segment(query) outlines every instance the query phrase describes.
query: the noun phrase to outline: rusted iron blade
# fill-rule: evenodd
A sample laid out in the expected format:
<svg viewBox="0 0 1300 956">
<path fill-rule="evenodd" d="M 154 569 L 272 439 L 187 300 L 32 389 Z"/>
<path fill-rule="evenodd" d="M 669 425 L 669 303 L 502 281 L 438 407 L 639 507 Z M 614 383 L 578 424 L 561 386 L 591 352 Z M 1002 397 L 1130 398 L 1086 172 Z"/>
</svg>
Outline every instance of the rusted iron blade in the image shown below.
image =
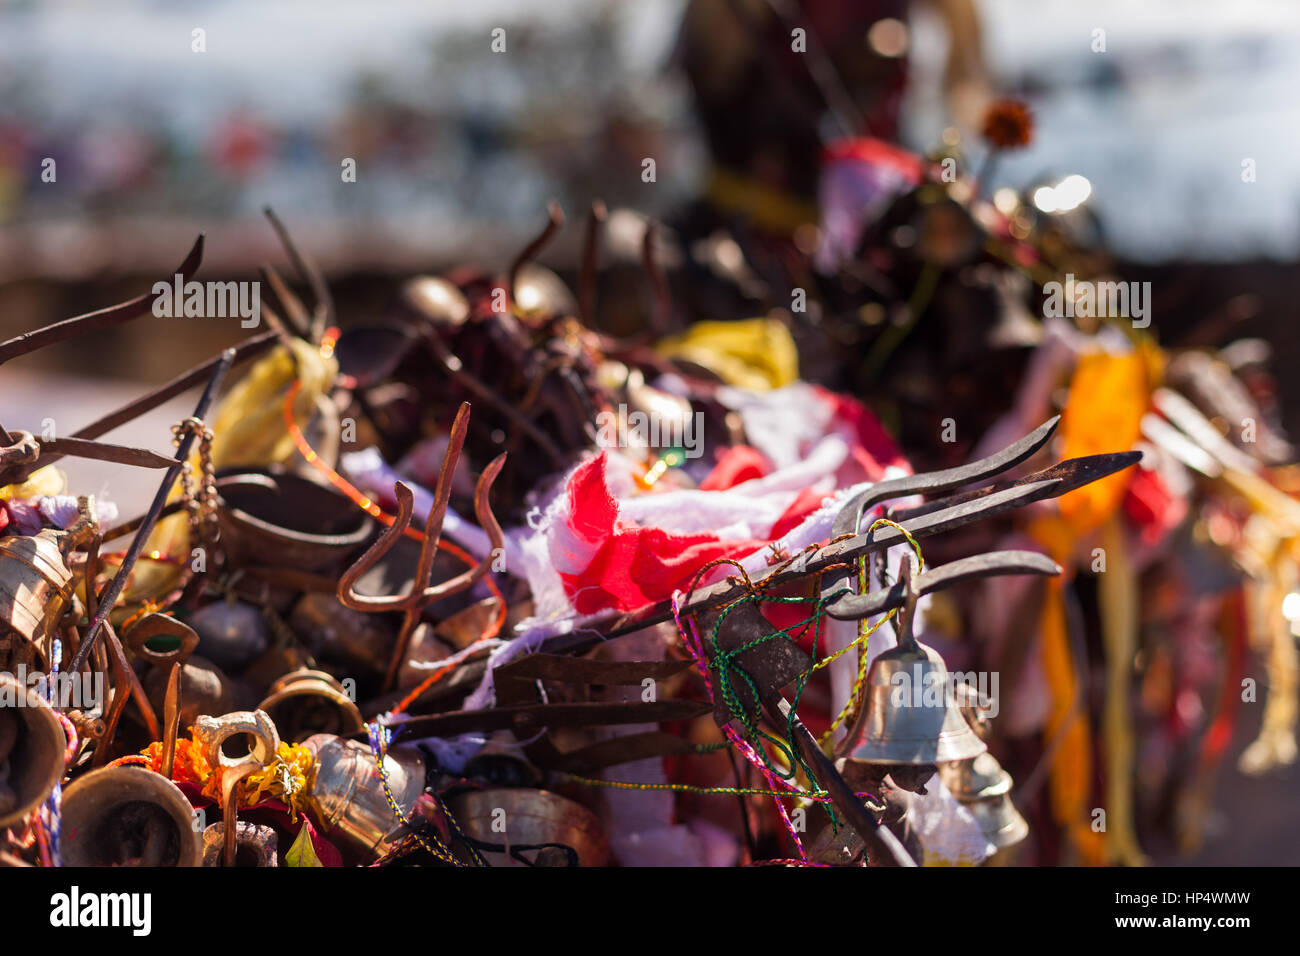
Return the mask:
<svg viewBox="0 0 1300 956">
<path fill-rule="evenodd" d="M 951 490 L 966 485 L 985 481 L 1025 461 L 1041 448 L 1053 436 L 1061 417 L 1056 416 L 1016 442 L 990 456 L 965 465 L 939 471 L 911 475 L 879 482 L 850 499 L 844 505 L 834 522 L 832 536 L 859 533 L 862 515 L 869 509 L 888 500 L 919 494 L 933 494 Z"/>
<path fill-rule="evenodd" d="M 82 439 L 94 439 L 132 420 L 206 380 L 221 359 L 218 356 L 195 367 L 156 389 L 74 432 L 71 438 Z M 232 367 L 269 349 L 276 341 L 276 332 L 270 331 L 251 337 L 233 347 L 235 354 Z M 39 460 L 14 470 L 13 477 L 6 480 L 22 482 L 39 468 L 55 462 L 64 457 L 64 453 L 45 450 Z"/>
<path fill-rule="evenodd" d="M 666 680 L 690 669 L 693 663 L 689 660 L 611 661 L 585 659 L 562 655 L 530 654 L 504 665 L 493 673 L 498 705 L 521 707 L 545 704 L 537 685 L 539 681 L 585 685 L 640 686 L 648 679 L 652 681 Z M 513 724 L 512 729 L 530 760 L 543 769 L 584 772 L 574 768 L 604 766 L 649 756 L 686 752 L 691 746 L 671 735 L 659 734 L 652 740 L 644 734 L 623 735 L 585 747 L 563 750 L 549 732 L 538 734 L 535 725 L 526 722 Z M 646 710 L 633 711 L 645 716 Z"/>
<path fill-rule="evenodd" d="M 182 664 L 176 661 L 171 667 L 168 678 L 164 706 L 164 730 L 161 766 L 160 773 L 170 780 L 173 771 L 180 716 L 180 677 Z"/>
<path fill-rule="evenodd" d="M 656 241 L 658 232 L 656 222 L 647 219 L 642 244 L 641 256 L 643 268 L 650 280 L 654 295 L 654 307 L 651 313 L 652 330 L 656 339 L 670 333 L 672 326 L 672 300 L 666 276 L 658 258 Z"/>
<path fill-rule="evenodd" d="M 916 585 L 922 595 L 938 591 L 964 581 L 978 578 L 1017 574 L 1032 574 L 1044 576 L 1055 576 L 1061 573 L 1061 567 L 1044 554 L 1028 551 L 1002 551 L 977 555 L 954 561 L 919 574 L 916 578 Z M 835 619 L 848 620 L 865 618 L 904 606 L 907 594 L 905 583 L 899 579 L 891 587 L 864 594 L 848 594 L 826 605 L 826 613 Z"/>
<path fill-rule="evenodd" d="M 174 397 L 207 380 L 225 357 L 224 353 L 198 365 L 163 385 L 117 410 L 77 430 L 72 437 L 83 438 L 96 438 L 157 407 Z M 231 367 L 268 350 L 276 342 L 276 333 L 268 331 L 249 338 L 227 350 L 233 352 L 230 362 Z"/>
<path fill-rule="evenodd" d="M 955 505 L 974 501 L 997 491 L 1038 481 L 1058 479 L 1065 483 L 1056 496 L 1069 492 L 1138 462 L 1142 453 L 1135 451 L 1081 457 L 1061 462 L 1035 473 L 1010 482 L 997 483 L 987 488 L 977 489 L 892 512 L 892 520 L 905 521 Z"/>
<path fill-rule="evenodd" d="M 105 329 L 141 316 L 151 310 L 158 295 L 152 291 L 128 301 L 93 312 L 60 321 L 36 330 L 19 335 L 0 344 L 0 364 L 50 345 L 90 332 Z M 202 259 L 204 236 L 200 233 L 189 253 L 176 270 L 185 281 L 197 270 Z M 167 277 L 170 286 L 173 275 Z"/>
<path fill-rule="evenodd" d="M 263 211 L 276 233 L 300 280 L 309 285 L 314 302 L 310 332 L 310 342 L 319 343 L 326 327 L 335 323 L 336 319 L 334 302 L 329 287 L 316 263 L 297 248 L 286 227 L 269 205 Z"/>
<path fill-rule="evenodd" d="M 688 739 L 660 731 L 621 735 L 567 752 L 559 753 L 547 768 L 573 774 L 585 775 L 616 765 L 649 758 L 690 754 L 695 752 L 695 746 Z"/>
<path fill-rule="evenodd" d="M 307 340 L 311 333 L 311 317 L 302 301 L 287 285 L 272 265 L 266 264 L 259 269 L 263 277 L 285 309 L 286 318 L 294 334 Z"/>
<path fill-rule="evenodd" d="M 597 264 L 599 241 L 602 227 L 607 217 L 606 205 L 600 199 L 592 202 L 584 234 L 578 297 L 580 317 L 583 324 L 589 328 L 595 328 L 595 314 Z"/>
<path fill-rule="evenodd" d="M 524 249 L 518 254 L 509 267 L 507 283 L 508 294 L 511 301 L 515 301 L 515 292 L 518 274 L 523 265 L 531 261 L 551 242 L 555 235 L 564 224 L 565 218 L 558 201 L 552 200 L 547 205 L 548 221 L 542 232 L 526 245 Z"/>
<path fill-rule="evenodd" d="M 691 667 L 690 660 L 662 661 L 596 661 L 568 656 L 537 653 L 526 655 L 499 667 L 494 672 L 494 680 L 549 680 L 571 683 L 621 685 L 639 685 L 646 679 L 663 680 L 681 673 Z"/>
<path fill-rule="evenodd" d="M 169 468 L 174 462 L 171 458 L 146 449 L 100 442 L 88 439 L 76 438 L 64 438 L 60 439 L 40 440 L 42 456 L 46 454 L 92 459 L 145 468 Z"/>
</svg>

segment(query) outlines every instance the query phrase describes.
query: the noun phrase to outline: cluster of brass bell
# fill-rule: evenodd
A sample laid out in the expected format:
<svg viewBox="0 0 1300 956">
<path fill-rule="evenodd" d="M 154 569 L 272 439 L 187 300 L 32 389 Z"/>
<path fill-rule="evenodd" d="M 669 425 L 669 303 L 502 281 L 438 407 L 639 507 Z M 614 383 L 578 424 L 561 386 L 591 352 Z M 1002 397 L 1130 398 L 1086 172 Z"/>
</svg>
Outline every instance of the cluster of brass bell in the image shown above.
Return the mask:
<svg viewBox="0 0 1300 956">
<path fill-rule="evenodd" d="M 861 777 L 882 776 L 886 771 L 897 786 L 924 794 L 924 784 L 936 773 L 955 798 L 974 816 L 987 840 L 1000 850 L 1024 840 L 1029 827 L 1010 799 L 1012 778 L 989 752 L 982 733 L 988 730 L 975 691 L 964 683 L 954 687 L 944 661 L 936 650 L 914 639 L 913 623 L 918 595 L 914 582 L 916 570 L 910 560 L 903 562 L 901 576 L 909 593 L 897 619 L 898 646 L 876 656 L 866 674 L 865 703 L 841 749 L 850 771 L 856 763 Z"/>
<path fill-rule="evenodd" d="M 939 764 L 972 759 L 987 750 L 986 744 L 974 731 L 957 706 L 945 664 L 938 652 L 914 639 L 913 628 L 917 598 L 914 566 L 910 559 L 902 564 L 901 578 L 909 591 L 896 620 L 897 646 L 878 655 L 870 665 L 865 681 L 865 702 L 842 748 L 851 761 L 894 767 L 930 768 L 929 779 Z"/>
<path fill-rule="evenodd" d="M 277 867 L 278 837 L 272 828 L 237 819 L 233 788 L 246 774 L 260 770 L 275 758 L 281 738 L 268 713 L 258 710 L 197 718 L 193 736 L 209 765 L 223 770 L 222 819 L 205 827 L 178 786 L 161 774 L 135 766 L 102 768 L 80 777 L 65 789 L 62 804 L 62 852 L 68 865 L 99 866 L 206 866 Z M 337 846 L 348 864 L 372 863 L 391 848 L 402 828 L 387 800 L 376 760 L 366 744 L 322 733 L 305 742 L 317 762 L 308 784 L 306 812 L 319 832 Z M 396 747 L 384 760 L 388 791 L 408 818 L 424 788 L 424 764 L 419 752 Z M 19 816 L 44 799 L 62 774 L 63 731 L 51 714 L 60 739 L 45 743 L 48 750 L 57 745 L 58 761 L 43 792 L 24 793 L 26 809 L 18 808 Z"/>
</svg>

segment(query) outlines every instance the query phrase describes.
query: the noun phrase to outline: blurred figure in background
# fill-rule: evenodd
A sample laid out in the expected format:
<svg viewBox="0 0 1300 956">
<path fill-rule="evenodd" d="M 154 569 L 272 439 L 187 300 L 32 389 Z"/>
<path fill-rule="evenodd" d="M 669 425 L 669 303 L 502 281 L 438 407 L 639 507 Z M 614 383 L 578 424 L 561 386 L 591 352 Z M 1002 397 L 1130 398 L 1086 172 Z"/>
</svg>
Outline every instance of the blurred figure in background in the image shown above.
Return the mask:
<svg viewBox="0 0 1300 956">
<path fill-rule="evenodd" d="M 696 108 L 713 162 L 704 203 L 714 219 L 741 216 L 758 232 L 789 235 L 802 224 L 816 221 L 816 199 L 823 147 L 839 138 L 864 136 L 893 142 L 898 140 L 901 108 L 908 81 L 910 0 L 691 0 L 684 17 L 676 55 L 692 86 Z M 979 21 L 972 0 L 926 0 L 919 4 L 937 10 L 949 39 L 943 86 L 953 122 L 973 129 L 990 97 L 981 50 Z"/>
</svg>

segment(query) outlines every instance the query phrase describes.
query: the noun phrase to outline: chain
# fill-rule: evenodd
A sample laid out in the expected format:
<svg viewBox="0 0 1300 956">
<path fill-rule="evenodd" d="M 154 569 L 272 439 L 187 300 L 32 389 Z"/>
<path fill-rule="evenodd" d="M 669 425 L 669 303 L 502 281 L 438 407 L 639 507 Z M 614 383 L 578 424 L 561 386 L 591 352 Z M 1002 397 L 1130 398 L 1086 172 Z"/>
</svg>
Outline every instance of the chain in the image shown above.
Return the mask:
<svg viewBox="0 0 1300 956">
<path fill-rule="evenodd" d="M 198 440 L 199 476 L 196 486 L 193 465 L 187 460 L 181 472 L 181 488 L 186 511 L 189 517 L 192 546 L 201 546 L 210 551 L 216 536 L 217 492 L 214 467 L 211 454 L 213 432 L 201 419 L 190 417 L 172 427 L 174 445 L 179 447 L 187 432 L 193 432 Z"/>
</svg>

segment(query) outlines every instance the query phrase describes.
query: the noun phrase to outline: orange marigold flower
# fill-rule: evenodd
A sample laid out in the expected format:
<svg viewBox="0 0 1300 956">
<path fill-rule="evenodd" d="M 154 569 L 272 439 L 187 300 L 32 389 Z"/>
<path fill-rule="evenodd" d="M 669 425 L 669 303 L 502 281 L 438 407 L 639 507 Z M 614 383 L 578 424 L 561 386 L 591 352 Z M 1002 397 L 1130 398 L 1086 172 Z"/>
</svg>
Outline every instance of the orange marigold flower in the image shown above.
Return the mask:
<svg viewBox="0 0 1300 956">
<path fill-rule="evenodd" d="M 1027 105 L 1019 100 L 1003 99 L 994 101 L 987 110 L 984 117 L 982 131 L 984 137 L 996 148 L 1006 150 L 1024 147 L 1031 141 L 1033 132 L 1033 118 Z"/>
</svg>

